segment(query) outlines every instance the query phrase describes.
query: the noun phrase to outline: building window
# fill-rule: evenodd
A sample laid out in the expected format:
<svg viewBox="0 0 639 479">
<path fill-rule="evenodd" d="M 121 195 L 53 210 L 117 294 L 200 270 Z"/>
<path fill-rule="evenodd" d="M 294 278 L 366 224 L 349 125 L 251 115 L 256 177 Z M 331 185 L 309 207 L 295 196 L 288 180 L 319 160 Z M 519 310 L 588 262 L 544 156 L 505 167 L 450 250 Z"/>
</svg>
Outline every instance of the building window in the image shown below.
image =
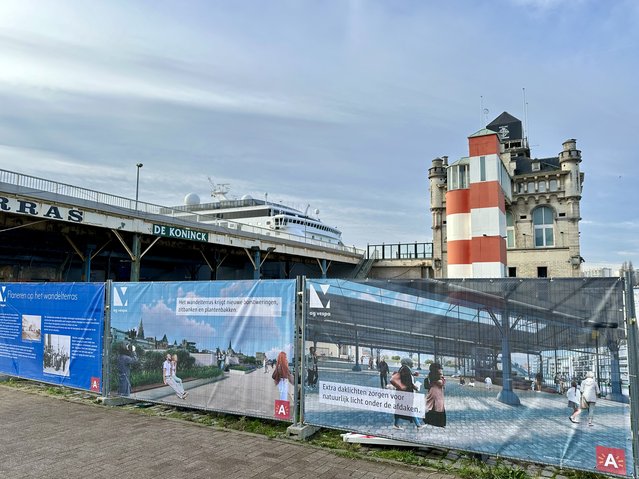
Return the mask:
<svg viewBox="0 0 639 479">
<path fill-rule="evenodd" d="M 549 247 L 554 246 L 554 219 L 553 211 L 550 207 L 544 206 L 535 209 L 533 213 L 533 221 L 534 231 L 535 247 Z"/>
<path fill-rule="evenodd" d="M 508 277 L 516 277 L 517 273 L 517 268 L 515 267 L 508 267 Z"/>
<path fill-rule="evenodd" d="M 506 211 L 506 236 L 507 248 L 515 248 L 515 236 L 514 219 L 513 215 L 511 211 Z"/>
<path fill-rule="evenodd" d="M 452 165 L 449 167 L 448 184 L 448 189 L 451 190 L 464 189 L 469 187 L 469 169 L 467 164 L 460 164 L 456 165 Z"/>
<path fill-rule="evenodd" d="M 535 182 L 528 182 L 527 188 L 527 192 L 530 193 L 534 193 L 535 191 Z"/>
<path fill-rule="evenodd" d="M 486 160 L 485 156 L 480 156 L 480 181 L 486 181 Z"/>
<path fill-rule="evenodd" d="M 538 267 L 537 268 L 537 277 L 540 278 L 544 278 L 548 277 L 548 273 L 547 268 L 546 266 L 540 266 Z"/>
<path fill-rule="evenodd" d="M 519 182 L 518 189 L 519 193 L 526 193 L 526 183 L 522 182 L 520 184 Z"/>
<path fill-rule="evenodd" d="M 558 181 L 555 179 L 551 179 L 549 182 L 549 191 L 554 192 L 556 192 L 558 189 Z"/>
<path fill-rule="evenodd" d="M 538 191 L 541 192 L 545 192 L 546 190 L 546 182 L 542 180 L 543 181 L 539 181 L 538 186 Z"/>
</svg>

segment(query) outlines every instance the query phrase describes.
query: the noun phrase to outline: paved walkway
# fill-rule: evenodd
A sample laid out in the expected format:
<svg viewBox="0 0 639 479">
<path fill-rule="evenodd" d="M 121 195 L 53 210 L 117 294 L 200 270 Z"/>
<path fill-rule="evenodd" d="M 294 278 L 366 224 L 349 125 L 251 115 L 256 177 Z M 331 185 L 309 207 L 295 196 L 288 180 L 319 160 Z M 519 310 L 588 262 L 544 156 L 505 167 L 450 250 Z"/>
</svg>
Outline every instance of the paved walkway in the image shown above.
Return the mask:
<svg viewBox="0 0 639 479">
<path fill-rule="evenodd" d="M 54 397 L 39 395 L 0 385 L 0 420 L 3 442 L 0 457 L 0 478 L 96 478 L 154 478 L 261 478 L 299 478 L 320 479 L 324 478 L 409 479 L 413 478 L 454 479 L 452 475 L 392 464 L 342 458 L 329 451 L 286 440 L 272 440 L 263 436 L 202 426 L 192 423 L 139 414 L 127 410 L 59 399 Z"/>
<path fill-rule="evenodd" d="M 593 426 L 589 427 L 585 419 L 579 424 L 572 424 L 567 417 L 571 414 L 564 395 L 515 390 L 522 403 L 517 407 L 508 406 L 496 400 L 500 387 L 494 385 L 490 391 L 479 383 L 473 388 L 460 386 L 457 379 L 449 379 L 446 388 L 447 425 L 445 429 L 429 426 L 419 430 L 404 421 L 405 431 L 392 430 L 392 415 L 379 413 L 321 402 L 322 391 L 316 390 L 306 395 L 304 419 L 306 423 L 409 441 L 418 444 L 439 446 L 445 448 L 471 451 L 489 455 L 543 463 L 561 467 L 595 470 L 596 464 L 596 446 L 603 446 L 624 449 L 628 474 L 632 472 L 632 446 L 630 438 L 630 416 L 629 405 L 601 399 L 597 401 Z M 379 388 L 379 373 L 367 370 L 356 373 L 335 367 L 320 367 L 319 380 L 338 383 Z"/>
</svg>

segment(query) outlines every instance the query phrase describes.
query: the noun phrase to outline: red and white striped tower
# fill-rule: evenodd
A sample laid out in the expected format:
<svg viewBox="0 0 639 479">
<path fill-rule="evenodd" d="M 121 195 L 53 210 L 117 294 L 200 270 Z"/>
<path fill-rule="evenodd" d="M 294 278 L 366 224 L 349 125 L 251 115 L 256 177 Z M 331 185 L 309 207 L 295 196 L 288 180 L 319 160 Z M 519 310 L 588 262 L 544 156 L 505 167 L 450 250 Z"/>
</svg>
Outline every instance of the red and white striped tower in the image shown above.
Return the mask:
<svg viewBox="0 0 639 479">
<path fill-rule="evenodd" d="M 506 277 L 506 238 L 505 199 L 511 197 L 511 180 L 499 157 L 501 145 L 498 134 L 488 129 L 483 129 L 469 137 L 469 156 L 450 166 L 458 171 L 450 171 L 449 175 L 466 175 L 467 180 L 455 182 L 446 195 L 446 207 L 448 242 L 448 278 L 483 278 Z"/>
</svg>

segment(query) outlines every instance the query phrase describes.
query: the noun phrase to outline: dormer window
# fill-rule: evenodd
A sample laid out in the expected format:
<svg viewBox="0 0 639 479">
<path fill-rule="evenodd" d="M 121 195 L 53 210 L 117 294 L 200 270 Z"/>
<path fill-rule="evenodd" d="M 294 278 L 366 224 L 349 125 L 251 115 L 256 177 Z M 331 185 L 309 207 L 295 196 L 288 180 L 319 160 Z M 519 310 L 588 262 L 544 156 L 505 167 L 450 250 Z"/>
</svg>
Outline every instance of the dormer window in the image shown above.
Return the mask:
<svg viewBox="0 0 639 479">
<path fill-rule="evenodd" d="M 541 170 L 541 165 L 539 160 L 533 160 L 531 164 L 531 168 L 533 172 L 537 172 Z"/>
</svg>

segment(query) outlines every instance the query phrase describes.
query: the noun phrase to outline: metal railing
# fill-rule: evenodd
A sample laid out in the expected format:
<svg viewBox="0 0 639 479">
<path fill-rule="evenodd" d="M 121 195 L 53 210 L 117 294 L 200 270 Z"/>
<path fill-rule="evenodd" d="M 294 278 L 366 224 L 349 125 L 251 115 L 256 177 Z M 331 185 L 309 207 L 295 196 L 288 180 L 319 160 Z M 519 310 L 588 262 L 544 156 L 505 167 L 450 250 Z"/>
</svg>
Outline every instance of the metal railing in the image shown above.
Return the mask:
<svg viewBox="0 0 639 479">
<path fill-rule="evenodd" d="M 9 184 L 18 187 L 17 193 L 39 198 L 46 194 L 50 194 L 97 203 L 123 209 L 130 210 L 128 214 L 149 215 L 158 215 L 178 219 L 182 222 L 192 223 L 201 229 L 212 229 L 209 227 L 226 228 L 236 233 L 240 231 L 279 239 L 283 239 L 349 253 L 364 255 L 365 251 L 354 246 L 348 246 L 315 239 L 310 239 L 306 237 L 217 218 L 213 215 L 185 214 L 184 209 L 168 207 L 97 191 L 19 173 L 0 169 L 0 185 Z"/>
<path fill-rule="evenodd" d="M 367 258 L 375 258 L 379 260 L 393 260 L 416 259 L 432 259 L 433 255 L 433 243 L 424 243 L 417 242 L 413 243 L 395 243 L 376 245 L 367 245 Z"/>
</svg>

